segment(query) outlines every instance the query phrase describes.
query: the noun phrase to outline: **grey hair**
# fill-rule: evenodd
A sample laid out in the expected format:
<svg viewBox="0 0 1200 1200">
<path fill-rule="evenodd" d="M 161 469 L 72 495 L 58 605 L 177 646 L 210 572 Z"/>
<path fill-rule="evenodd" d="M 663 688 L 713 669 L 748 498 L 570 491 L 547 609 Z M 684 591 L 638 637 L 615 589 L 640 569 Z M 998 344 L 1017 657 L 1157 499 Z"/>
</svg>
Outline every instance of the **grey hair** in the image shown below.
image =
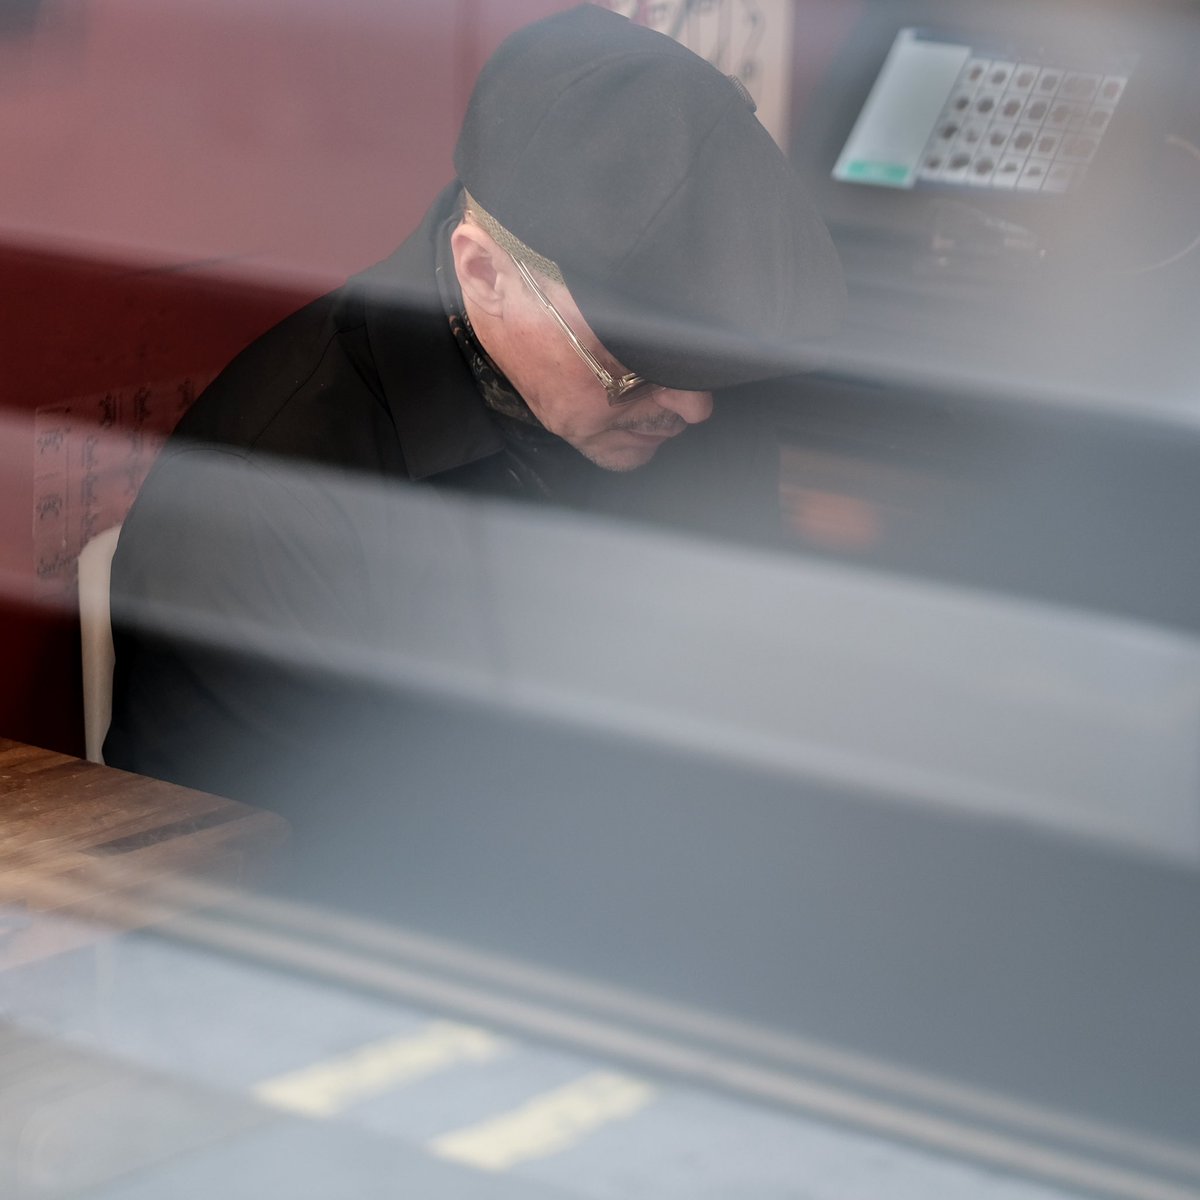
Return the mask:
<svg viewBox="0 0 1200 1200">
<path fill-rule="evenodd" d="M 535 251 L 522 241 L 482 207 L 474 197 L 464 189 L 465 213 L 483 229 L 501 248 L 535 272 L 557 283 L 564 283 L 562 272 L 556 263 Z"/>
</svg>

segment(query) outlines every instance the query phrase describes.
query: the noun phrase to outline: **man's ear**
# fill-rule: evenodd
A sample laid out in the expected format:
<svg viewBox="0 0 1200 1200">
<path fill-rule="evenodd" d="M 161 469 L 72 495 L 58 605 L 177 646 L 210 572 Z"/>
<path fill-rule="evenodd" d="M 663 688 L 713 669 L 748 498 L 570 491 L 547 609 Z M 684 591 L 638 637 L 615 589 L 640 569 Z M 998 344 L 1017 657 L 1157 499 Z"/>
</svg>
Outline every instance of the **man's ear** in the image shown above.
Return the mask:
<svg viewBox="0 0 1200 1200">
<path fill-rule="evenodd" d="M 495 317 L 501 316 L 508 282 L 508 258 L 485 231 L 468 222 L 461 222 L 451 234 L 451 247 L 457 277 L 465 299 L 476 309 Z"/>
</svg>

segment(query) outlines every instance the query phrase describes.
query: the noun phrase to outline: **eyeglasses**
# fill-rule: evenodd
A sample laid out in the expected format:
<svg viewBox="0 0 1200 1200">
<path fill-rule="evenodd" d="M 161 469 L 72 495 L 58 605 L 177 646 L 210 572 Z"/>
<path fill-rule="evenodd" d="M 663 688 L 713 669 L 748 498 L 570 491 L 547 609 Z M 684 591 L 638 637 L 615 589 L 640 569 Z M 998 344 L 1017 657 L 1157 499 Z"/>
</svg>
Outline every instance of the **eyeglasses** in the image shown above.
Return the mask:
<svg viewBox="0 0 1200 1200">
<path fill-rule="evenodd" d="M 605 390 L 610 406 L 626 405 L 660 390 L 662 386 L 653 383 L 632 372 L 615 378 L 596 358 L 580 340 L 537 282 L 532 272 L 521 260 L 510 254 L 513 262 L 525 283 L 543 308 L 551 316 L 567 338 L 574 350 L 587 365 Z"/>
</svg>

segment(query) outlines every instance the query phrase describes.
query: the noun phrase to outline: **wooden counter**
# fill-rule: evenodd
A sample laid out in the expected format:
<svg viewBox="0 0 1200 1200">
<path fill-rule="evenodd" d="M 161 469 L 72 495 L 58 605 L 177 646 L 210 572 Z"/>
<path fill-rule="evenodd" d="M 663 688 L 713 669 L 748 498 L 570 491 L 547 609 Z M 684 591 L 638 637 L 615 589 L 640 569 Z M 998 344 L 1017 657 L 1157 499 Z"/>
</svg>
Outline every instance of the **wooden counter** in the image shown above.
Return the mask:
<svg viewBox="0 0 1200 1200">
<path fill-rule="evenodd" d="M 287 823 L 279 816 L 237 802 L 0 738 L 0 969 L 25 963 L 96 941 L 110 933 L 154 924 L 179 912 L 187 902 L 187 880 L 243 884 L 263 870 L 287 838 Z"/>
</svg>

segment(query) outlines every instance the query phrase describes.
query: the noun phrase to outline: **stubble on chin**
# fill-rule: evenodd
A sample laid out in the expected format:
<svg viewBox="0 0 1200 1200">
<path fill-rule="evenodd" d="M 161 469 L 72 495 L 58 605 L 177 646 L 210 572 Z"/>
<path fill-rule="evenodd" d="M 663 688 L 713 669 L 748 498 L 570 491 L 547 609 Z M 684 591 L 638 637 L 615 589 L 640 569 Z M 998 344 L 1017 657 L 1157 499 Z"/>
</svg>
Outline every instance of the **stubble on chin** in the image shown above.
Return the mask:
<svg viewBox="0 0 1200 1200">
<path fill-rule="evenodd" d="M 611 472 L 626 473 L 648 465 L 658 452 L 658 446 L 620 448 L 614 449 L 590 447 L 584 448 L 576 446 L 577 450 L 594 465 Z"/>
</svg>

